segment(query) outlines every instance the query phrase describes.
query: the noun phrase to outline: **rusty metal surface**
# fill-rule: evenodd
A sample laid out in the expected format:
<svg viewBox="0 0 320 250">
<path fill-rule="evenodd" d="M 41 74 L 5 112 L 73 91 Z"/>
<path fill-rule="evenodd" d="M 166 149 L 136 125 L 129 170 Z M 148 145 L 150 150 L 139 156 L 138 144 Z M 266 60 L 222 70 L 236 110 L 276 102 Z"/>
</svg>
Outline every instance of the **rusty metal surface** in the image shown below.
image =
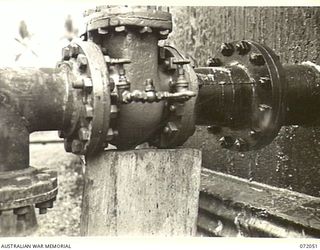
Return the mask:
<svg viewBox="0 0 320 250">
<path fill-rule="evenodd" d="M 320 214 L 319 212 L 320 198 L 314 197 L 291 191 L 277 188 L 246 180 L 206 169 L 203 169 L 202 173 L 200 198 L 199 205 L 200 209 L 199 211 L 198 228 L 208 235 L 221 236 L 239 236 L 272 237 L 320 237 Z"/>
<path fill-rule="evenodd" d="M 186 102 L 182 103 L 178 102 L 166 102 L 167 110 L 167 118 L 163 117 L 166 121 L 166 125 L 164 129 L 161 133 L 159 142 L 154 142 L 157 146 L 166 148 L 171 147 L 175 147 L 180 146 L 194 133 L 195 127 L 195 115 L 194 110 L 196 99 L 192 98 Z M 198 80 L 194 71 L 190 65 L 184 65 L 183 67 L 188 79 L 188 85 L 187 89 L 191 91 L 196 95 L 199 90 L 198 84 Z M 185 57 L 176 49 L 172 47 L 168 46 L 164 46 L 165 51 L 164 53 L 168 52 L 177 60 L 185 60 Z M 172 124 L 176 127 L 176 131 L 172 128 Z M 184 93 L 185 91 L 180 92 Z"/>
<path fill-rule="evenodd" d="M 170 9 L 174 19 L 173 33 L 169 37 L 171 43 L 196 60 L 199 65 L 205 65 L 209 57 L 215 56 L 214 52 L 219 51 L 222 42 L 246 39 L 253 40 L 268 45 L 280 56 L 280 61 L 284 64 L 284 68 L 289 64 L 300 64 L 305 61 L 310 61 L 319 65 L 320 61 L 319 53 L 320 43 L 319 37 L 320 33 L 320 8 L 315 6 L 305 7 L 218 7 L 211 6 L 201 7 L 176 7 Z M 189 147 L 201 147 L 203 154 L 203 165 L 208 168 L 264 183 L 316 196 L 320 196 L 319 179 L 320 156 L 319 145 L 320 132 L 317 127 L 312 128 L 303 126 L 283 127 L 274 142 L 261 150 L 242 153 L 221 149 L 217 136 L 207 133 L 206 127 L 198 126 L 196 132 L 184 146 Z M 306 111 L 315 107 L 306 106 L 303 112 L 301 100 L 295 106 L 293 101 L 289 100 L 300 113 L 304 113 L 304 118 L 312 117 L 313 113 Z"/>
<path fill-rule="evenodd" d="M 287 102 L 284 123 L 284 125 L 292 125 L 315 126 L 319 126 L 319 112 L 318 108 L 320 105 L 320 68 L 316 69 L 317 65 L 310 62 L 305 62 L 305 63 L 294 65 L 284 65 L 284 69 L 288 85 L 286 96 Z"/>
<path fill-rule="evenodd" d="M 212 125 L 219 128 L 215 133 L 217 136 L 221 135 L 221 145 L 226 148 L 238 151 L 257 150 L 267 145 L 276 137 L 281 126 L 284 115 L 286 84 L 283 70 L 279 60 L 273 51 L 269 48 L 255 42 L 243 41 L 221 44 L 220 57 L 216 57 L 215 68 L 196 68 L 195 70 L 200 77 L 200 91 L 197 99 L 196 112 L 198 120 L 197 124 L 200 125 L 206 122 L 206 125 Z M 215 78 L 216 71 L 218 76 L 219 82 Z M 209 96 L 212 92 L 213 96 Z"/>
<path fill-rule="evenodd" d="M 43 169 L 39 170 L 31 167 L 21 170 L 10 171 L 2 172 L 0 176 L 0 210 L 13 210 L 15 214 L 23 216 L 30 212 L 30 206 L 34 204 L 40 209 L 52 207 L 53 201 L 57 194 L 57 173 L 48 169 Z M 48 202 L 51 203 L 46 206 L 44 205 Z"/>
<path fill-rule="evenodd" d="M 198 78 L 188 60 L 174 47 L 160 45 L 159 40 L 165 39 L 170 32 L 172 23 L 171 16 L 166 10 L 156 8 L 124 7 L 104 6 L 89 12 L 87 16 L 87 32 L 83 37 L 84 41 L 75 41 L 63 49 L 63 61 L 56 72 L 50 69 L 34 70 L 0 70 L 0 115 L 5 118 L 0 121 L 1 130 L 0 137 L 4 142 L 0 147 L 0 170 L 6 171 L 27 168 L 29 160 L 28 152 L 29 132 L 60 129 L 60 136 L 65 138 L 65 151 L 86 155 L 93 154 L 103 150 L 109 142 L 121 150 L 134 148 L 139 144 L 147 142 L 154 146 L 168 148 L 180 146 L 193 134 L 195 127 L 195 111 L 199 125 L 212 125 L 211 132 L 222 135 L 221 144 L 227 148 L 242 151 L 258 149 L 270 143 L 276 136 L 282 123 L 283 107 L 289 109 L 285 124 L 297 123 L 308 124 L 317 116 L 317 108 L 312 116 L 303 116 L 303 107 L 315 107 L 318 102 L 318 74 L 306 66 L 286 66 L 287 74 L 286 79 L 292 82 L 292 92 L 288 92 L 288 106 L 284 97 L 286 84 L 279 59 L 271 49 L 256 42 L 244 41 L 223 44 L 220 53 L 223 57 L 209 59 L 209 68 L 196 68 L 201 89 L 198 96 Z M 41 213 L 51 206 L 50 202 L 45 201 L 38 206 Z M 26 207 L 21 205 L 17 213 L 24 213 Z M 298 108 L 294 105 L 298 101 L 305 103 Z M 218 90 L 211 90 L 218 84 Z M 226 79 L 215 82 L 217 78 Z M 197 96 L 197 104 L 194 97 Z"/>
<path fill-rule="evenodd" d="M 170 138 L 179 130 L 179 134 L 186 134 L 175 143 L 162 143 L 162 147 L 171 147 L 182 144 L 190 135 L 190 129 L 186 132 L 187 125 L 180 125 L 179 120 L 182 112 L 172 121 L 167 121 L 167 115 L 176 114 L 176 110 L 169 111 L 170 106 L 177 102 L 179 107 L 180 102 L 193 103 L 192 99 L 188 101 L 194 94 L 188 91 L 188 86 L 191 90 L 197 90 L 197 84 L 193 72 L 189 66 L 181 66 L 183 57 L 177 52 L 169 52 L 167 48 L 159 47 L 158 40 L 166 38 L 172 28 L 163 26 L 162 18 L 171 26 L 171 15 L 161 8 L 145 7 L 147 8 L 105 6 L 90 12 L 87 18 L 88 30 L 87 40 L 91 40 L 100 46 L 106 57 L 106 61 L 110 75 L 110 80 L 115 85 L 111 94 L 112 115 L 107 140 L 118 148 L 123 149 L 133 148 L 141 143 L 148 142 L 155 145 L 161 145 L 160 135 L 163 130 Z M 120 23 L 110 25 L 103 22 L 93 29 L 90 28 L 91 22 L 96 22 L 96 17 L 101 16 L 105 19 L 124 18 Z M 195 126 L 190 119 L 185 119 L 191 128 L 192 132 Z M 188 108 L 185 113 L 193 116 L 192 109 Z M 180 85 L 186 80 L 187 85 L 183 87 L 174 87 Z M 169 61 L 176 58 L 180 58 L 179 62 Z M 131 23 L 138 18 L 139 22 Z M 148 86 L 151 82 L 152 90 Z M 187 100 L 179 101 L 179 98 Z"/>
<path fill-rule="evenodd" d="M 73 98 L 72 102 L 75 107 L 72 115 L 69 119 L 68 125 L 60 131 L 60 136 L 65 138 L 65 147 L 67 152 L 72 152 L 76 154 L 89 154 L 97 151 L 104 147 L 109 127 L 110 114 L 111 110 L 110 103 L 110 86 L 107 69 L 104 57 L 101 51 L 97 45 L 91 42 L 75 41 L 63 49 L 64 58 L 59 67 L 66 67 L 65 75 L 70 77 L 69 80 L 72 84 L 73 88 L 70 94 Z"/>
<path fill-rule="evenodd" d="M 67 93 L 65 83 L 59 73 L 61 72 L 48 68 L 39 69 L 29 68 L 20 68 L 16 69 L 6 68 L 2 68 L 0 71 L 0 108 L 10 109 L 16 113 L 23 117 L 24 123 L 29 132 L 51 130 L 55 130 L 62 125 L 65 104 L 65 100 Z"/>
<path fill-rule="evenodd" d="M 1 116 L 0 125 L 1 128 L 0 135 L 1 142 L 0 147 L 0 170 L 3 171 L 26 168 L 29 166 L 29 148 L 28 144 L 29 138 L 29 133 L 34 131 L 49 130 L 53 130 L 62 125 L 65 105 L 64 99 L 66 95 L 65 86 L 58 72 L 51 69 L 31 69 L 27 68 L 21 69 L 16 69 L 4 68 L 0 70 L 0 112 Z"/>
<path fill-rule="evenodd" d="M 48 171 L 39 171 L 29 167 L 29 134 L 34 131 L 55 130 L 63 125 L 67 92 L 65 83 L 58 70 L 50 69 L 32 69 L 28 68 L 16 69 L 4 68 L 0 70 L 0 140 L 0 211 L 12 210 L 19 222 L 17 225 L 17 232 L 30 230 L 35 226 L 31 224 L 36 222 L 34 218 L 29 216 L 34 213 L 33 204 L 39 207 L 41 213 L 45 213 L 46 209 L 52 207 L 57 193 L 57 182 L 56 173 Z"/>
<path fill-rule="evenodd" d="M 124 66 L 126 77 L 130 83 L 131 90 L 144 90 L 144 82 L 148 79 L 152 79 L 156 90 L 167 90 L 164 82 L 160 80 L 158 73 L 158 37 L 153 33 L 140 33 L 136 30 L 129 29 L 122 32 L 112 33 L 103 36 L 102 47 L 108 50 L 108 55 L 112 58 L 123 58 L 128 59 L 132 62 Z M 112 139 L 111 143 L 121 148 L 131 148 L 149 139 L 161 125 L 161 118 L 164 105 L 164 102 L 144 104 L 140 103 L 134 103 L 117 106 L 119 111 L 114 119 L 115 128 L 118 132 L 118 136 Z M 111 73 L 115 80 L 117 79 L 117 71 L 109 66 Z"/>
<path fill-rule="evenodd" d="M 167 34 L 172 30 L 172 20 L 171 15 L 166 7 L 140 6 L 100 6 L 95 9 L 87 10 L 84 15 L 87 17 L 87 31 L 102 29 L 101 30 L 111 27 L 127 26 L 144 27 L 148 27 L 152 28 L 157 29 L 161 36 L 161 31 Z"/>
</svg>

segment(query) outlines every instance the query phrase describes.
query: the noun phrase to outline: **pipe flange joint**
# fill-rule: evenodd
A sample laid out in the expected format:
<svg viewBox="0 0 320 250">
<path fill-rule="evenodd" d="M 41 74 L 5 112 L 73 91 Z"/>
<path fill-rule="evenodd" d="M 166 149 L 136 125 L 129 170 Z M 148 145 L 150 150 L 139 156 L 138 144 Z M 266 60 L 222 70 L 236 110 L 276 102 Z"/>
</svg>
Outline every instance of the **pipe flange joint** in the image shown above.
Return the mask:
<svg viewBox="0 0 320 250">
<path fill-rule="evenodd" d="M 172 16 L 169 12 L 169 8 L 161 6 L 113 6 L 103 5 L 105 6 L 100 6 L 95 9 L 91 9 L 86 11 L 84 15 L 86 19 L 86 32 L 94 31 L 98 31 L 99 34 L 106 34 L 111 31 L 118 32 L 125 32 L 128 27 L 138 28 L 140 33 L 144 34 L 145 33 L 157 32 L 159 36 L 159 39 L 166 39 L 168 35 L 172 30 Z"/>
<path fill-rule="evenodd" d="M 69 112 L 66 112 L 65 118 L 64 127 L 59 133 L 60 137 L 65 138 L 65 151 L 81 155 L 93 154 L 104 148 L 106 136 L 109 128 L 110 110 L 110 84 L 105 60 L 101 50 L 97 45 L 90 41 L 86 42 L 80 40 L 76 40 L 63 49 L 63 60 L 60 66 L 67 65 L 65 72 L 66 80 L 69 84 L 69 96 L 66 108 Z"/>
</svg>

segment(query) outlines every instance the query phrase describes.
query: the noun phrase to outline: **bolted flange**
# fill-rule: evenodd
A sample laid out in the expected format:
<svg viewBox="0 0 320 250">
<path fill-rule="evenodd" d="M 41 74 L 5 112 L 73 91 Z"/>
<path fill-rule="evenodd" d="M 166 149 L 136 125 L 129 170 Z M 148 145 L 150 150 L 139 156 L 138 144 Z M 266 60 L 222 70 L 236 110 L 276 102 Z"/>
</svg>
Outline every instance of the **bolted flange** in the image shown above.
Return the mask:
<svg viewBox="0 0 320 250">
<path fill-rule="evenodd" d="M 73 57 L 63 57 L 63 61 L 59 66 L 68 65 L 72 65 L 64 73 L 68 75 L 67 79 L 71 79 L 73 90 L 70 90 L 70 96 L 73 100 L 73 105 L 76 104 L 78 108 L 73 108 L 73 114 L 66 119 L 64 128 L 59 134 L 65 138 L 65 150 L 77 154 L 88 154 L 97 152 L 99 149 L 102 150 L 109 125 L 110 113 L 110 90 L 108 74 L 104 56 L 98 46 L 92 42 L 74 41 L 62 51 L 68 51 L 72 50 L 77 51 Z"/>
<path fill-rule="evenodd" d="M 243 151 L 259 149 L 269 144 L 277 134 L 282 124 L 283 115 L 285 103 L 285 96 L 286 82 L 282 67 L 275 53 L 269 48 L 263 45 L 250 41 L 240 41 L 231 43 L 224 43 L 221 48 L 221 53 L 225 56 L 221 58 L 221 63 L 224 67 L 214 68 L 204 67 L 195 69 L 201 82 L 199 101 L 196 106 L 199 123 L 202 125 L 214 124 L 220 128 L 215 134 L 220 137 L 225 138 L 222 142 L 222 145 L 236 151 Z M 231 147 L 231 137 L 234 141 Z M 235 47 L 237 54 L 233 51 Z"/>
<path fill-rule="evenodd" d="M 125 32 L 129 29 L 134 28 L 139 28 L 139 32 L 142 34 L 146 34 L 154 32 L 157 32 L 159 39 L 166 39 L 168 35 L 172 29 L 172 17 L 168 10 L 160 7 L 156 7 L 152 8 L 139 6 L 140 7 L 132 6 L 109 6 L 105 5 L 98 9 L 87 10 L 84 15 L 85 15 L 87 22 L 87 32 L 91 33 L 97 31 L 99 35 L 104 35 L 109 33 L 113 31 L 118 33 Z"/>
<path fill-rule="evenodd" d="M 0 211 L 7 210 L 13 210 L 13 213 L 17 215 L 17 220 L 24 220 L 26 216 L 30 211 L 30 206 L 40 203 L 55 199 L 57 192 L 57 173 L 47 169 L 36 169 L 32 167 L 27 168 L 27 169 L 3 172 L 0 175 Z"/>
</svg>

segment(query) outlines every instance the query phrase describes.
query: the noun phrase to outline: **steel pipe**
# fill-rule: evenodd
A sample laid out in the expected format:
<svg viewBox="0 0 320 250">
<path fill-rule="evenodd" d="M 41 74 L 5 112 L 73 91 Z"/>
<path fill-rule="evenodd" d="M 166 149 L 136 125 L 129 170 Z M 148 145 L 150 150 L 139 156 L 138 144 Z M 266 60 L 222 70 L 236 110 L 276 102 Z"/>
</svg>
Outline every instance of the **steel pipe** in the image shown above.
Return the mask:
<svg viewBox="0 0 320 250">
<path fill-rule="evenodd" d="M 221 136 L 221 145 L 232 150 L 244 151 L 259 149 L 267 145 L 276 137 L 281 126 L 293 124 L 304 125 L 318 125 L 319 117 L 320 83 L 319 70 L 317 66 L 310 64 L 282 66 L 277 55 L 267 46 L 251 41 L 239 41 L 221 44 L 220 57 L 209 60 L 209 67 L 192 68 L 186 58 L 175 47 L 161 45 L 160 40 L 165 40 L 172 29 L 172 17 L 166 8 L 156 7 L 133 7 L 101 6 L 86 12 L 87 28 L 81 39 L 76 39 L 62 50 L 62 57 L 56 69 L 0 69 L 0 141 L 0 171 L 6 179 L 18 180 L 29 165 L 29 134 L 35 131 L 59 130 L 59 136 L 64 139 L 66 152 L 93 157 L 107 147 L 109 143 L 121 150 L 135 148 L 138 144 L 146 143 L 159 148 L 175 148 L 182 145 L 194 133 L 195 125 L 211 125 L 210 131 Z M 47 173 L 36 174 L 32 171 L 25 171 L 30 185 L 37 186 L 44 178 L 52 195 L 39 200 L 34 199 L 23 204 L 23 207 L 36 203 L 41 212 L 50 207 L 56 193 L 56 179 Z M 14 169 L 15 174 L 11 176 L 3 173 Z M 23 188 L 24 183 L 18 183 L 18 188 Z M 16 204 L 14 199 L 5 203 Z M 9 207 L 19 209 L 18 204 Z"/>
<path fill-rule="evenodd" d="M 266 79 L 258 79 L 258 81 L 252 81 L 244 68 L 235 66 L 229 67 L 211 67 L 196 69 L 200 87 L 196 105 L 196 125 L 213 125 L 217 127 L 226 126 L 233 128 L 244 128 L 250 126 L 251 112 L 251 107 L 254 102 L 253 87 L 264 84 L 264 88 L 270 88 L 270 82 Z M 283 116 L 281 125 L 295 125 L 312 126 L 319 125 L 320 109 L 319 111 L 320 101 L 320 72 L 315 64 L 309 63 L 295 65 L 283 65 L 285 77 L 286 90 L 285 97 L 286 106 L 284 108 Z M 264 75 L 267 69 L 264 67 L 258 70 L 259 75 Z"/>
<path fill-rule="evenodd" d="M 310 62 L 306 62 L 298 65 L 284 65 L 285 74 L 287 83 L 286 102 L 286 108 L 285 117 L 283 125 L 291 125 L 314 126 L 318 126 L 320 123 L 320 77 L 320 67 Z"/>
<path fill-rule="evenodd" d="M 5 171 L 21 169 L 29 167 L 29 134 L 35 131 L 57 130 L 62 127 L 67 98 L 66 83 L 58 72 L 53 69 L 13 69 L 5 68 L 0 70 L 0 112 L 1 116 L 0 123 L 0 138 L 1 142 L 0 147 L 0 171 Z"/>
</svg>

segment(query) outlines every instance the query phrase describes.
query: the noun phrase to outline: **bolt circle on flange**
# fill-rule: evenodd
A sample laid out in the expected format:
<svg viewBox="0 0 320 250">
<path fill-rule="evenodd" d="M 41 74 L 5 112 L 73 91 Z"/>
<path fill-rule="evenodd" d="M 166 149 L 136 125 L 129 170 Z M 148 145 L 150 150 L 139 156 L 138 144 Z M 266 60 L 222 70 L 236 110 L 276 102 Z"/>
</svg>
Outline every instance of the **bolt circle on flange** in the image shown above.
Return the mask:
<svg viewBox="0 0 320 250">
<path fill-rule="evenodd" d="M 31 167 L 25 169 L 13 171 L 8 171 L 1 173 L 0 178 L 0 211 L 9 210 L 13 210 L 13 213 L 17 215 L 17 220 L 24 220 L 26 216 L 30 211 L 31 206 L 34 204 L 43 203 L 48 201 L 55 200 L 58 191 L 57 182 L 57 173 L 51 170 L 47 169 L 38 169 Z"/>
<path fill-rule="evenodd" d="M 102 149 L 105 142 L 105 138 L 109 127 L 110 111 L 110 86 L 108 72 L 103 54 L 98 46 L 92 42 L 87 42 L 76 40 L 63 49 L 63 61 L 59 65 L 73 65 L 65 72 L 72 88 L 69 91 L 73 99 L 74 113 L 78 115 L 72 115 L 73 119 L 69 119 L 68 124 L 59 134 L 65 138 L 65 148 L 68 152 L 72 152 L 76 154 L 93 154 Z M 70 56 L 65 56 L 66 51 L 76 51 Z"/>
<path fill-rule="evenodd" d="M 222 126 L 219 132 L 221 145 L 226 148 L 237 151 L 257 150 L 269 144 L 277 135 L 282 123 L 283 115 L 285 104 L 285 95 L 286 83 L 282 67 L 276 54 L 268 47 L 252 41 L 240 41 L 226 44 L 225 42 L 221 47 L 221 52 L 224 57 L 221 59 L 221 63 L 227 67 L 237 66 L 245 71 L 251 82 L 243 86 L 249 94 L 249 88 L 251 93 L 250 101 L 246 112 L 250 112 L 250 115 L 246 114 L 246 117 L 249 117 L 248 127 L 226 127 Z M 237 53 L 231 53 L 232 48 L 236 48 Z M 241 82 L 239 82 L 239 87 L 242 87 Z"/>
<path fill-rule="evenodd" d="M 85 12 L 86 24 L 86 31 L 90 33 L 91 32 L 96 32 L 96 31 L 100 34 L 107 34 L 112 30 L 115 32 L 126 32 L 127 28 L 132 27 L 139 28 L 139 32 L 143 35 L 153 32 L 157 32 L 159 39 L 166 39 L 172 30 L 172 16 L 169 12 L 168 8 L 163 8 L 159 6 L 111 6 L 105 5 L 100 7 L 98 11 L 95 9 L 88 10 Z"/>
</svg>

